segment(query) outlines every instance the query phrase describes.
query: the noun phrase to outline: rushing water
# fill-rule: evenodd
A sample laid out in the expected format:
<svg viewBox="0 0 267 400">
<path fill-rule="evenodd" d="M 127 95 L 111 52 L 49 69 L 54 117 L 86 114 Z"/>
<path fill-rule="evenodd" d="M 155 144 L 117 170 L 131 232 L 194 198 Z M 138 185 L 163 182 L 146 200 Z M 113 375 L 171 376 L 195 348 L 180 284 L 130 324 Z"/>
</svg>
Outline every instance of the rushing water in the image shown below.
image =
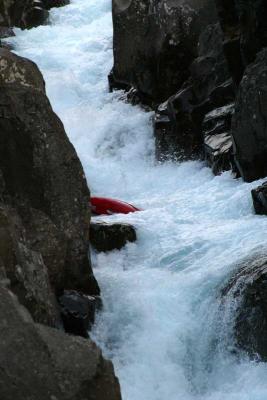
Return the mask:
<svg viewBox="0 0 267 400">
<path fill-rule="evenodd" d="M 105 307 L 99 317 L 93 333 L 95 339 L 102 347 L 106 356 L 112 359 L 121 383 L 123 400 L 267 400 L 267 365 L 250 362 L 245 357 L 237 359 L 232 351 L 233 341 L 231 335 L 231 306 L 224 315 L 220 314 L 218 296 L 220 288 L 228 279 L 235 267 L 235 263 L 267 245 L 267 219 L 253 214 L 250 191 L 257 183 L 248 184 L 233 179 L 228 172 L 216 178 L 201 162 L 157 165 L 154 160 L 154 144 L 150 116 L 139 108 L 130 106 L 121 100 L 122 92 L 108 94 L 107 75 L 112 65 L 112 39 L 111 0 L 73 0 L 72 5 L 51 11 L 51 25 L 22 32 L 18 30 L 14 41 L 18 53 L 36 61 L 43 72 L 47 85 L 47 91 L 54 108 L 64 122 L 66 130 L 82 161 L 93 194 L 121 198 L 143 208 L 143 212 L 127 215 L 117 215 L 99 219 L 128 222 L 136 225 L 138 236 L 137 243 L 128 245 L 125 249 L 107 254 L 93 254 L 95 273 L 100 284 Z"/>
</svg>

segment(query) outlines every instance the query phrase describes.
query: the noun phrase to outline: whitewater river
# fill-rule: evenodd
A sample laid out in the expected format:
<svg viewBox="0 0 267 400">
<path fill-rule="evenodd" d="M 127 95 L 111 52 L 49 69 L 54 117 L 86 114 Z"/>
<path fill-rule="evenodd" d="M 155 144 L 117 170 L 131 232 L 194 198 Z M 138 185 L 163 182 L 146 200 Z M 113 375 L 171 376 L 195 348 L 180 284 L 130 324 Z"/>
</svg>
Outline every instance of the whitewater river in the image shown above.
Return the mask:
<svg viewBox="0 0 267 400">
<path fill-rule="evenodd" d="M 108 94 L 107 75 L 112 65 L 112 37 L 111 0 L 73 0 L 72 5 L 51 11 L 51 25 L 22 32 L 18 30 L 14 42 L 18 53 L 37 62 L 45 77 L 48 93 L 54 109 L 64 122 L 67 133 L 81 158 L 92 194 L 120 198 L 141 207 L 145 211 L 127 216 L 111 216 L 103 220 L 128 222 L 135 225 L 139 240 L 119 252 L 115 251 L 108 254 L 93 254 L 94 271 L 102 289 L 104 309 L 98 318 L 93 334 L 106 356 L 112 360 L 121 383 L 123 400 L 267 400 L 267 365 L 246 360 L 245 356 L 238 360 L 232 351 L 231 311 L 220 314 L 218 297 L 219 291 L 236 267 L 236 262 L 267 246 L 267 218 L 254 215 L 249 191 L 259 182 L 248 184 L 233 179 L 228 172 L 217 178 L 200 162 L 158 165 L 154 159 L 154 144 L 150 114 L 121 101 L 122 92 Z"/>
</svg>

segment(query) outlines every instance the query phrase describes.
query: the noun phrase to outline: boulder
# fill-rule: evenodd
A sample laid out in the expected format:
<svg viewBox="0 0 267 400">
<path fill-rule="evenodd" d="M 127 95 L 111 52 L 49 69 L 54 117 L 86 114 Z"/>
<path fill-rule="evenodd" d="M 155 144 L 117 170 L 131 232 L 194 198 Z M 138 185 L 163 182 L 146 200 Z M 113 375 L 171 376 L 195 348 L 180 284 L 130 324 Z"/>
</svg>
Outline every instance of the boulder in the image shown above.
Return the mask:
<svg viewBox="0 0 267 400">
<path fill-rule="evenodd" d="M 135 229 L 132 225 L 128 224 L 120 223 L 111 223 L 98 222 L 94 223 L 91 223 L 90 230 L 90 241 L 92 245 L 96 250 L 100 252 L 104 252 L 111 251 L 117 249 L 119 250 L 126 245 L 127 242 L 133 242 L 137 240 Z"/>
<path fill-rule="evenodd" d="M 35 64 L 17 56 L 4 49 L 0 49 L 0 86 L 1 90 L 0 99 L 0 168 L 5 185 L 4 202 L 16 208 L 23 222 L 25 230 L 25 235 L 31 250 L 41 252 L 50 276 L 52 284 L 56 290 L 69 289 L 76 289 L 81 290 L 88 294 L 99 295 L 99 289 L 93 274 L 88 256 L 89 240 L 90 211 L 89 204 L 90 194 L 81 164 L 73 147 L 67 137 L 62 123 L 53 111 L 45 93 L 45 85 L 41 74 Z"/>
<path fill-rule="evenodd" d="M 233 169 L 234 162 L 233 157 L 233 145 L 231 133 L 231 121 L 234 110 L 234 104 L 229 104 L 229 105 L 213 110 L 205 116 L 202 127 L 202 131 L 204 136 L 204 144 L 205 158 L 208 164 L 212 169 L 213 173 L 217 175 L 224 171 L 231 170 Z"/>
<path fill-rule="evenodd" d="M 246 69 L 238 91 L 235 109 L 232 124 L 232 133 L 234 141 L 235 158 L 242 177 L 249 182 L 267 176 L 267 126 L 266 122 L 267 118 L 267 49 L 263 49 L 258 55 L 255 62 L 249 65 Z"/>
<path fill-rule="evenodd" d="M 99 348 L 90 340 L 67 335 L 57 330 L 42 325 L 34 324 L 26 309 L 19 304 L 13 294 L 0 285 L 0 398 L 6 400 L 19 400 L 32 399 L 45 400 L 49 399 L 56 400 L 121 400 L 119 383 L 115 376 L 112 364 L 104 359 Z"/>
<path fill-rule="evenodd" d="M 263 215 L 267 215 L 267 182 L 264 183 L 255 189 L 253 189 L 251 193 L 252 195 L 253 203 L 256 214 Z"/>
<path fill-rule="evenodd" d="M 247 353 L 251 357 L 258 360 L 267 361 L 267 257 L 263 255 L 242 265 L 230 280 L 229 284 L 222 290 L 223 302 L 232 301 L 232 310 L 234 321 L 233 327 L 234 331 L 235 345 Z"/>
<path fill-rule="evenodd" d="M 138 0 L 113 0 L 112 4 L 114 33 L 114 65 L 110 79 L 111 85 L 121 88 L 134 86 L 148 103 L 160 103 L 175 93 L 188 78 L 190 74 L 189 67 L 192 62 L 197 56 L 198 37 L 203 27 L 216 19 L 215 7 L 212 0 L 195 1 L 191 0 L 184 1 L 162 0 L 164 1 L 151 0 L 146 2 Z"/>
<path fill-rule="evenodd" d="M 61 309 L 61 314 L 64 326 L 65 332 L 87 338 L 89 337 L 88 331 L 94 323 L 95 319 L 95 314 L 96 310 L 99 300 L 94 297 L 85 295 L 76 291 L 65 290 L 62 296 L 59 297 L 59 302 Z"/>
<path fill-rule="evenodd" d="M 99 295 L 99 287 L 93 275 L 88 255 L 90 215 L 89 201 L 90 195 L 81 165 L 75 152 L 66 135 L 62 124 L 53 112 L 45 93 L 45 85 L 41 74 L 35 64 L 17 56 L 4 49 L 0 49 L 0 173 L 0 265 L 6 276 L 11 290 L 18 296 L 19 300 L 30 312 L 35 321 L 57 327 L 62 326 L 59 310 L 55 295 L 61 295 L 64 289 L 78 289 L 92 295 Z"/>
</svg>

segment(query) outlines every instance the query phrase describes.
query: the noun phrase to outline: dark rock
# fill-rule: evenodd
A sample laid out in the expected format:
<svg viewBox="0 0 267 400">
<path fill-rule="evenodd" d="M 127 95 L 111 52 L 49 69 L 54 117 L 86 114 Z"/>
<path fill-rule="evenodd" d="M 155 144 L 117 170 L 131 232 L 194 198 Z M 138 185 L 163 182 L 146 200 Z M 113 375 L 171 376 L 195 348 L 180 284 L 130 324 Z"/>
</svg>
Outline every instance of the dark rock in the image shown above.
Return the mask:
<svg viewBox="0 0 267 400">
<path fill-rule="evenodd" d="M 199 36 L 198 57 L 193 62 L 190 68 L 192 84 L 194 89 L 194 92 L 198 102 L 201 103 L 209 98 L 211 92 L 221 85 L 226 81 L 230 79 L 230 75 L 224 54 L 223 47 L 223 34 L 218 23 L 214 24 L 208 25 Z M 227 104 L 224 99 L 224 105 Z"/>
<path fill-rule="evenodd" d="M 154 132 L 156 143 L 156 156 L 158 160 L 163 161 L 167 159 L 176 160 L 184 160 L 199 155 L 202 141 L 200 128 L 195 123 L 192 114 L 196 100 L 193 91 L 192 87 L 180 90 L 176 95 L 171 97 L 164 103 L 160 105 L 156 111 L 154 118 Z"/>
<path fill-rule="evenodd" d="M 61 122 L 54 113 L 45 94 L 44 82 L 42 76 L 34 63 L 13 54 L 4 49 L 0 49 L 0 62 L 2 66 L 0 73 L 0 167 L 5 184 L 4 201 L 17 209 L 26 230 L 25 236 L 30 244 L 31 250 L 41 252 L 56 290 L 67 289 L 77 289 L 93 295 L 99 295 L 99 288 L 93 275 L 88 256 L 90 214 L 89 201 L 90 195 L 82 167 L 75 151 L 68 139 Z"/>
<path fill-rule="evenodd" d="M 120 249 L 125 246 L 127 242 L 132 242 L 136 241 L 136 235 L 135 228 L 129 224 L 117 223 L 97 223 L 91 223 L 90 230 L 90 241 L 93 247 L 98 251 L 102 252 L 111 251 L 116 249 Z"/>
<path fill-rule="evenodd" d="M 12 44 L 8 41 L 7 40 L 3 41 L 2 39 L 4 39 L 15 36 L 15 34 L 12 28 L 8 27 L 1 27 L 0 25 L 0 47 L 1 47 L 5 48 L 9 50 L 13 50 L 14 48 L 13 44 Z"/>
<path fill-rule="evenodd" d="M 8 208 L 2 205 L 0 208 L 0 266 L 2 270 L 9 282 L 9 287 L 18 297 L 21 303 L 30 311 L 34 321 L 57 327 L 61 327 L 61 321 L 57 304 L 56 299 L 51 287 L 47 270 L 42 257 L 41 253 L 31 250 L 25 238 L 25 232 L 20 218 L 14 209 Z"/>
<path fill-rule="evenodd" d="M 252 193 L 253 202 L 256 214 L 263 215 L 267 215 L 267 181 L 260 186 L 255 189 L 253 189 L 251 193 Z"/>
<path fill-rule="evenodd" d="M 49 15 L 47 10 L 45 9 L 44 8 L 42 2 L 39 3 L 41 4 L 35 5 L 33 3 L 33 7 L 30 7 L 26 14 L 24 18 L 24 24 L 23 28 L 29 28 L 36 27 L 43 24 L 47 21 Z"/>
<path fill-rule="evenodd" d="M 189 66 L 197 55 L 197 47 L 199 35 L 204 26 L 216 20 L 216 14 L 214 5 L 212 0 L 192 1 L 181 1 L 177 3 L 171 0 L 142 2 L 138 0 L 113 0 L 114 48 L 114 66 L 111 79 L 113 87 L 117 84 L 120 89 L 125 85 L 136 88 L 146 100 L 147 103 L 160 103 L 177 91 L 190 75 Z"/>
<path fill-rule="evenodd" d="M 0 26 L 6 26 L 11 27 L 16 26 L 25 29 L 31 28 L 45 23 L 48 17 L 48 13 L 44 6 L 42 0 L 2 0 L 0 3 Z"/>
<path fill-rule="evenodd" d="M 267 256 L 259 256 L 256 260 L 245 263 L 232 278 L 229 283 L 224 289 L 222 293 L 224 302 L 230 299 L 232 302 L 232 307 L 234 311 L 234 334 L 236 342 L 236 346 L 244 350 L 250 357 L 267 361 Z"/>
<path fill-rule="evenodd" d="M 57 330 L 33 323 L 30 316 L 24 307 L 20 306 L 15 297 L 6 289 L 0 286 L 0 398 L 4 400 L 20 400 L 31 399 L 46 400 L 50 399 L 65 400 L 121 400 L 120 388 L 111 363 L 103 358 L 100 350 L 91 340 L 67 335 Z"/>
<path fill-rule="evenodd" d="M 0 39 L 11 37 L 14 37 L 15 35 L 15 34 L 12 28 L 8 27 L 4 27 L 0 26 Z"/>
<path fill-rule="evenodd" d="M 224 34 L 224 48 L 230 71 L 235 82 L 237 85 L 241 81 L 245 67 L 250 63 L 254 61 L 256 56 L 257 52 L 267 45 L 267 26 L 266 22 L 267 16 L 267 9 L 265 0 L 249 0 L 245 1 L 241 0 L 216 0 L 216 3 L 221 24 Z"/>
<path fill-rule="evenodd" d="M 61 7 L 69 4 L 71 2 L 68 0 L 42 0 L 43 3 L 46 9 L 49 9 L 55 7 Z"/>
<path fill-rule="evenodd" d="M 76 291 L 64 291 L 63 295 L 59 297 L 59 303 L 61 307 L 61 314 L 64 326 L 65 331 L 68 333 L 81 336 L 87 338 L 89 338 L 88 331 L 94 323 L 97 304 L 97 299 L 94 297 L 85 295 Z"/>
<path fill-rule="evenodd" d="M 222 33 L 218 24 L 213 24 L 206 27 L 200 35 L 198 51 L 198 56 L 193 62 L 190 68 L 191 74 L 189 81 L 184 84 L 182 89 L 175 95 L 170 97 L 166 102 L 160 105 L 156 111 L 154 122 L 154 129 L 156 141 L 156 153 L 157 159 L 162 160 L 168 159 L 177 160 L 183 160 L 201 156 L 203 143 L 203 134 L 201 130 L 201 125 L 206 114 L 215 109 L 223 106 L 234 100 L 235 95 L 233 86 L 223 52 Z"/>
<path fill-rule="evenodd" d="M 79 289 L 93 295 L 99 295 L 99 289 L 88 258 L 90 213 L 89 202 L 90 196 L 82 168 L 75 152 L 68 140 L 61 123 L 53 112 L 45 94 L 45 86 L 42 76 L 34 63 L 15 55 L 4 49 L 0 49 L 0 90 L 0 209 L 0 264 L 9 282 L 9 287 L 18 297 L 21 303 L 28 308 L 35 321 L 52 326 L 61 327 L 61 320 L 56 300 L 55 293 L 59 294 L 65 289 Z"/>
<path fill-rule="evenodd" d="M 231 132 L 231 121 L 234 110 L 234 103 L 229 105 L 216 109 L 206 115 L 204 119 L 202 129 L 204 137 L 204 144 L 205 158 L 208 164 L 212 169 L 213 173 L 217 175 L 224 171 L 232 170 L 234 162 L 233 157 L 233 146 Z"/>
<path fill-rule="evenodd" d="M 237 164 L 241 174 L 245 181 L 252 181 L 267 176 L 267 126 L 266 122 L 267 118 L 267 51 L 266 49 L 259 53 L 255 62 L 247 67 L 238 92 L 232 126 L 232 131 L 235 148 L 235 156 Z"/>
</svg>

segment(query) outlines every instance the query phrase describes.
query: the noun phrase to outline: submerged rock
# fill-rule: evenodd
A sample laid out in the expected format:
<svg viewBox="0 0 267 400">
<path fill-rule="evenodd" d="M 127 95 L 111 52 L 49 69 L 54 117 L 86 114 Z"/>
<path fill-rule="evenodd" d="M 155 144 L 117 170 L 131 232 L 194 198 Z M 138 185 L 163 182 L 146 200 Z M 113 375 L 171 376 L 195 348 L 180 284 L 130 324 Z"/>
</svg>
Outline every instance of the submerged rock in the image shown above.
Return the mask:
<svg viewBox="0 0 267 400">
<path fill-rule="evenodd" d="M 127 242 L 132 242 L 136 241 L 136 234 L 135 229 L 132 225 L 128 224 L 120 223 L 109 223 L 98 222 L 94 223 L 91 223 L 90 232 L 90 241 L 92 245 L 97 251 L 104 252 L 111 251 L 117 249 L 119 250 L 126 245 Z"/>
<path fill-rule="evenodd" d="M 222 293 L 225 302 L 230 297 L 234 303 L 234 334 L 237 346 L 246 352 L 250 357 L 262 360 L 267 361 L 267 256 L 260 256 L 255 260 L 244 264 L 231 279 L 229 283 L 224 289 Z"/>
<path fill-rule="evenodd" d="M 65 400 L 121 400 L 119 383 L 115 375 L 112 364 L 104 359 L 99 348 L 90 340 L 67 335 L 59 331 L 42 325 L 34 324 L 25 308 L 19 305 L 15 297 L 6 289 L 0 286 L 0 398 L 4 400 L 20 400 L 31 399 L 46 400 L 50 399 Z"/>
<path fill-rule="evenodd" d="M 267 215 L 267 181 L 260 186 L 255 189 L 252 190 L 252 195 L 254 207 L 256 214 L 263 215 Z"/>
<path fill-rule="evenodd" d="M 95 318 L 95 314 L 97 306 L 97 299 L 94 297 L 85 295 L 76 291 L 64 291 L 63 295 L 59 297 L 59 302 L 61 309 L 61 314 L 64 326 L 65 332 L 87 338 L 89 338 L 88 331 L 94 323 Z"/>
<path fill-rule="evenodd" d="M 235 148 L 235 156 L 238 167 L 243 178 L 249 182 L 267 176 L 267 126 L 266 122 L 267 118 L 267 50 L 265 49 L 259 53 L 255 62 L 249 65 L 245 71 L 244 76 L 240 85 L 237 97 L 234 116 L 233 115 L 232 131 Z"/>
</svg>

